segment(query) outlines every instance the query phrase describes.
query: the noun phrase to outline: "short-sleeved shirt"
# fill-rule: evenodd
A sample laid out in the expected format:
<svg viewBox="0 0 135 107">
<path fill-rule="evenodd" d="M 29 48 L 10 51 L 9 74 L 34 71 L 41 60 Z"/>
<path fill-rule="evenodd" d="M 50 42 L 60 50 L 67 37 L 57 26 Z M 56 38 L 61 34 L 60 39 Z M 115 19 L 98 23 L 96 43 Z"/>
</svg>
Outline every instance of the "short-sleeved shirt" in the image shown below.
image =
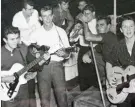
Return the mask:
<svg viewBox="0 0 135 107">
<path fill-rule="evenodd" d="M 100 43 L 95 47 L 96 51 L 102 54 L 105 61 L 109 58 L 109 56 L 111 53 L 113 46 L 118 43 L 117 36 L 113 33 L 109 31 L 109 32 L 101 34 L 99 35 L 101 35 L 103 39 L 102 39 L 101 43 Z"/>
<path fill-rule="evenodd" d="M 110 55 L 110 58 L 107 62 L 111 63 L 113 66 L 120 66 L 124 68 L 125 68 L 130 65 L 131 65 L 135 66 L 135 41 L 132 49 L 132 51 L 131 56 L 129 53 L 127 49 L 126 43 L 124 38 L 123 40 L 122 40 L 117 44 L 113 47 L 113 49 Z"/>
<path fill-rule="evenodd" d="M 7 48 L 6 49 L 4 45 L 1 49 L 1 70 L 9 70 L 15 63 L 19 63 L 23 65 L 25 65 L 26 62 L 24 62 L 22 58 L 23 55 L 23 57 L 25 60 L 25 61 L 27 60 L 25 59 L 27 54 L 27 46 L 23 45 L 19 45 L 20 48 L 18 48 L 14 49 L 12 53 L 11 54 L 11 50 L 10 52 Z M 21 51 L 22 55 L 21 57 L 20 51 L 19 53 L 19 49 Z"/>
<path fill-rule="evenodd" d="M 39 18 L 38 11 L 36 10 L 34 10 L 32 14 L 32 16 L 30 16 L 30 18 L 29 22 L 26 22 L 26 20 L 24 16 L 22 11 L 20 11 L 14 15 L 13 19 L 12 24 L 14 27 L 18 27 L 20 31 L 21 41 L 23 41 L 27 46 L 27 44 L 29 41 L 29 36 L 31 33 L 32 32 L 36 29 L 39 29 L 37 28 L 41 27 L 39 20 Z"/>
<path fill-rule="evenodd" d="M 49 52 L 50 54 L 55 52 L 59 49 L 62 48 L 66 48 L 70 46 L 69 43 L 67 35 L 65 31 L 63 31 L 65 30 L 59 27 L 54 24 L 53 25 L 53 26 L 49 31 L 45 30 L 45 28 L 43 26 L 35 31 L 35 32 L 32 33 L 30 39 L 31 39 L 31 43 L 36 43 L 40 46 L 45 45 L 45 46 L 49 46 L 50 47 Z M 51 61 L 62 61 L 63 59 L 62 57 L 58 57 L 57 55 L 51 55 Z"/>
</svg>

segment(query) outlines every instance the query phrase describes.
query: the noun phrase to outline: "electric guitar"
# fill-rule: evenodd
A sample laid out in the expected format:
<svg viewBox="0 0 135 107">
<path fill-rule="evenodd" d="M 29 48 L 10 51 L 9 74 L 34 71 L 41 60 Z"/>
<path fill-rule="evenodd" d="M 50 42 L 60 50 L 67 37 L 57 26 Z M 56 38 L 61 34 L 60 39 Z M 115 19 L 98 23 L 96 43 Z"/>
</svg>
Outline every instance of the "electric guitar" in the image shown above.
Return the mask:
<svg viewBox="0 0 135 107">
<path fill-rule="evenodd" d="M 26 66 L 25 67 L 21 64 L 17 63 L 14 64 L 9 71 L 1 71 L 1 77 L 5 77 L 10 75 L 14 75 L 15 77 L 15 79 L 13 83 L 8 83 L 2 82 L 0 88 L 0 93 L 2 102 L 3 101 L 9 101 L 16 97 L 17 94 L 21 85 L 27 83 L 27 80 L 25 79 L 25 75 L 27 72 L 29 70 L 37 64 L 44 59 L 44 55 L 42 52 L 42 55 L 38 58 L 34 60 Z M 48 51 L 49 48 L 45 48 L 45 45 L 44 48 L 42 47 L 44 49 L 44 53 Z M 31 44 L 30 46 L 31 50 L 33 47 Z M 47 61 L 45 63 L 49 61 L 47 59 Z"/>
<path fill-rule="evenodd" d="M 106 93 L 107 91 L 107 96 L 110 102 L 114 104 L 116 104 L 124 102 L 128 95 L 128 93 L 126 93 L 122 92 L 123 88 L 129 88 L 130 82 L 131 80 L 135 78 L 135 67 L 131 65 L 129 66 L 125 69 L 125 70 L 121 68 L 116 66 L 117 67 L 113 67 L 114 73 L 114 78 L 116 78 L 116 87 L 111 87 L 107 81 L 106 87 L 107 87 Z"/>
</svg>

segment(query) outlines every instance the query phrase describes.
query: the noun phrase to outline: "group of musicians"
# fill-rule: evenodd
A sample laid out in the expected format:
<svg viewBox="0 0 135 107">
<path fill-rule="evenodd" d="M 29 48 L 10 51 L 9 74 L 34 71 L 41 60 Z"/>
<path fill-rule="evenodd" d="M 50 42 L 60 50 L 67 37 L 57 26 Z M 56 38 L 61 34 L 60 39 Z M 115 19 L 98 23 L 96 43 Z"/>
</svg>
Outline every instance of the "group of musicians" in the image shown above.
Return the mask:
<svg viewBox="0 0 135 107">
<path fill-rule="evenodd" d="M 135 71 L 135 22 L 133 18 L 128 16 L 123 16 L 120 25 L 120 30 L 123 36 L 122 40 L 119 40 L 117 35 L 110 31 L 111 23 L 110 17 L 106 16 L 102 16 L 96 17 L 96 13 L 95 8 L 93 4 L 89 4 L 86 0 L 80 0 L 78 3 L 78 8 L 80 12 L 74 19 L 70 13 L 69 6 L 69 0 L 59 0 L 57 7 L 53 7 L 50 5 L 46 5 L 40 9 L 39 13 L 34 7 L 34 2 L 31 0 L 24 0 L 22 7 L 22 10 L 16 13 L 13 18 L 12 25 L 6 26 L 4 30 L 4 37 L 2 38 L 5 43 L 5 45 L 1 47 L 1 90 L 4 96 L 2 100 L 2 107 L 36 107 L 35 84 L 35 78 L 37 78 L 37 83 L 38 91 L 40 99 L 41 107 L 50 107 L 50 100 L 51 88 L 53 88 L 56 96 L 56 100 L 58 107 L 68 107 L 67 96 L 67 90 L 63 62 L 67 61 L 71 56 L 71 51 L 66 49 L 78 43 L 79 51 L 77 63 L 78 63 L 79 82 L 80 90 L 83 91 L 87 90 L 89 87 L 94 86 L 99 88 L 99 84 L 97 79 L 97 75 L 95 69 L 96 65 L 98 69 L 102 86 L 108 83 L 106 87 L 107 93 L 111 103 L 113 103 L 119 107 L 135 107 L 135 81 L 134 77 Z M 123 97 L 124 100 L 119 101 L 115 98 L 119 96 Z M 92 42 L 93 52 L 90 47 L 90 42 Z M 93 57 L 95 57 L 97 66 L 93 60 Z M 115 67 L 119 67 L 119 70 L 115 69 Z M 22 83 L 21 79 L 22 80 L 27 82 Z M 116 96 L 113 96 L 113 93 L 116 93 Z M 35 67 L 31 67 L 34 63 Z M 22 69 L 22 65 L 25 69 Z"/>
</svg>

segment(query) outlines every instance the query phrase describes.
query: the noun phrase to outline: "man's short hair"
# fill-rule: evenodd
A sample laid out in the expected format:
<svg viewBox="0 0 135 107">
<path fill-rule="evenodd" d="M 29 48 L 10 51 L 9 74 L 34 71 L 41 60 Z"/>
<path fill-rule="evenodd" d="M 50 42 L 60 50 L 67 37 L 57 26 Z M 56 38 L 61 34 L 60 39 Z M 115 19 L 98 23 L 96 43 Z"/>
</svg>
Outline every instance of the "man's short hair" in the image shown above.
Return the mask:
<svg viewBox="0 0 135 107">
<path fill-rule="evenodd" d="M 92 4 L 88 5 L 86 5 L 82 11 L 83 12 L 86 10 L 90 10 L 91 12 L 95 12 L 95 6 Z"/>
<path fill-rule="evenodd" d="M 34 6 L 34 1 L 32 0 L 23 0 L 22 8 L 26 8 L 27 5 Z"/>
<path fill-rule="evenodd" d="M 87 0 L 79 0 L 78 2 L 77 0 L 77 4 L 78 6 L 80 2 L 84 2 L 88 5 L 92 4 L 91 1 Z"/>
<path fill-rule="evenodd" d="M 40 14 L 42 11 L 46 11 L 51 10 L 53 15 L 53 10 L 52 6 L 48 5 L 47 5 L 42 8 L 41 9 Z"/>
<path fill-rule="evenodd" d="M 78 24 L 78 23 L 82 25 L 83 25 L 82 21 L 81 21 L 77 19 L 76 19 L 74 23 L 74 25 Z"/>
<path fill-rule="evenodd" d="M 16 27 L 10 26 L 6 26 L 4 29 L 4 38 L 7 39 L 7 36 L 10 34 L 19 34 L 20 36 L 20 30 Z"/>
<path fill-rule="evenodd" d="M 58 0 L 58 4 L 61 4 L 62 2 L 69 3 L 69 0 Z"/>
<path fill-rule="evenodd" d="M 122 27 L 122 25 L 123 21 L 128 20 L 132 20 L 134 23 L 135 25 L 135 20 L 130 16 L 122 16 L 120 19 L 120 27 Z"/>
<path fill-rule="evenodd" d="M 110 25 L 111 23 L 111 18 L 108 16 L 98 16 L 97 19 L 97 21 L 101 20 L 105 20 L 108 26 L 109 23 Z"/>
</svg>

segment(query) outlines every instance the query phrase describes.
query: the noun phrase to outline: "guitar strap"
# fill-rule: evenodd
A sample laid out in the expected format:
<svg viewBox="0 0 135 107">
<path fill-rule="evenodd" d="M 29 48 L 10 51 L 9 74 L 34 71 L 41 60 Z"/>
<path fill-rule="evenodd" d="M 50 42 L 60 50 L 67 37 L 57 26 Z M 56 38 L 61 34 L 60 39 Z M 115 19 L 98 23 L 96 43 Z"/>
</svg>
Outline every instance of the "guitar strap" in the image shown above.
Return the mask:
<svg viewBox="0 0 135 107">
<path fill-rule="evenodd" d="M 18 47 L 18 49 L 22 59 L 25 66 L 27 65 L 27 62 L 22 53 L 20 49 L 20 47 Z"/>
<path fill-rule="evenodd" d="M 54 25 L 58 35 L 59 39 L 59 41 L 63 46 L 64 48 L 64 43 L 63 42 L 57 29 L 55 25 Z"/>
</svg>

